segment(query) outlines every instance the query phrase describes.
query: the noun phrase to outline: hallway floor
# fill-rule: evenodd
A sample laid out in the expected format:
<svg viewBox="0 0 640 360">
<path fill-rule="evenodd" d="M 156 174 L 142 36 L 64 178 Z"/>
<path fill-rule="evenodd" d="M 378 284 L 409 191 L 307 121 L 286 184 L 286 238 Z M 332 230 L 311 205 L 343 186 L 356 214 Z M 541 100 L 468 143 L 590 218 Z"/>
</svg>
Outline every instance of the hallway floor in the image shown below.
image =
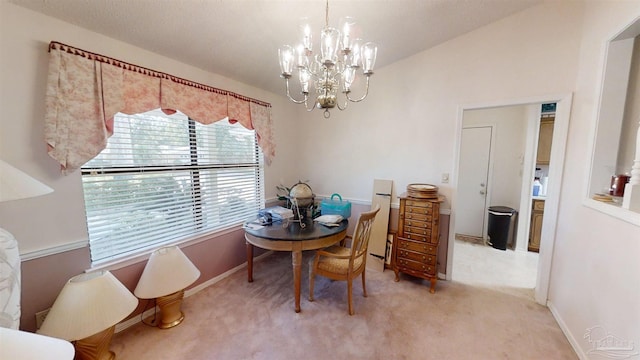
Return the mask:
<svg viewBox="0 0 640 360">
<path fill-rule="evenodd" d="M 463 241 L 455 240 L 454 247 L 452 277 L 453 281 L 476 286 L 491 288 L 508 293 L 522 295 L 533 298 L 534 289 L 536 284 L 538 257 L 538 253 L 508 250 L 504 251 L 495 249 L 492 247 Z"/>
</svg>

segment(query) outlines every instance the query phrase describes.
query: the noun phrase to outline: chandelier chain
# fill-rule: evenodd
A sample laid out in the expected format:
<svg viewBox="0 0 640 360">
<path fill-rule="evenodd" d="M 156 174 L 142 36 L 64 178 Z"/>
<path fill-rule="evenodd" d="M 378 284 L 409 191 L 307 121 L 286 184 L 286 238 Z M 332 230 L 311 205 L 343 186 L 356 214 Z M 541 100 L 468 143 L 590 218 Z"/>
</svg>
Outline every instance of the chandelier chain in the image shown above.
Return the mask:
<svg viewBox="0 0 640 360">
<path fill-rule="evenodd" d="M 329 1 L 327 0 L 326 3 L 325 23 L 325 27 L 329 27 Z"/>
</svg>

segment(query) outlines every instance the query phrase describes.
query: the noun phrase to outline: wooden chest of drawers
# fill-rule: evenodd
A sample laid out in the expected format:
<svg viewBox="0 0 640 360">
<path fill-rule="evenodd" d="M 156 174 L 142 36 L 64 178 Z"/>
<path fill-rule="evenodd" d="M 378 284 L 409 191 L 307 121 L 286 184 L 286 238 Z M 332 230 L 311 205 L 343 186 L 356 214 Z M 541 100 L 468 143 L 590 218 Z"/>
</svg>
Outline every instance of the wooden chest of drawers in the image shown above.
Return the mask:
<svg viewBox="0 0 640 360">
<path fill-rule="evenodd" d="M 402 272 L 414 276 L 430 280 L 431 285 L 430 292 L 434 293 L 437 280 L 437 252 L 439 240 L 439 224 L 440 204 L 444 198 L 434 199 L 422 199 L 407 197 L 406 194 L 401 194 L 400 201 L 398 231 L 396 242 L 393 247 L 393 268 L 396 276 L 395 281 L 399 281 L 399 273 Z"/>
</svg>

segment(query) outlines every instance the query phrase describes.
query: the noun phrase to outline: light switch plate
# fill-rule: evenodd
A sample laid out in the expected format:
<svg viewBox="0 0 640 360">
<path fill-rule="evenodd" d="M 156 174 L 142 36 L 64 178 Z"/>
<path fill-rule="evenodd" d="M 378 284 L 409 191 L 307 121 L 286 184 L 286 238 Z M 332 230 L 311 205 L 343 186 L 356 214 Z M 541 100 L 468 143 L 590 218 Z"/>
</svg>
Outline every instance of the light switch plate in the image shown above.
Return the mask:
<svg viewBox="0 0 640 360">
<path fill-rule="evenodd" d="M 449 173 L 443 173 L 441 178 L 441 182 L 444 183 L 448 183 L 449 181 Z"/>
</svg>

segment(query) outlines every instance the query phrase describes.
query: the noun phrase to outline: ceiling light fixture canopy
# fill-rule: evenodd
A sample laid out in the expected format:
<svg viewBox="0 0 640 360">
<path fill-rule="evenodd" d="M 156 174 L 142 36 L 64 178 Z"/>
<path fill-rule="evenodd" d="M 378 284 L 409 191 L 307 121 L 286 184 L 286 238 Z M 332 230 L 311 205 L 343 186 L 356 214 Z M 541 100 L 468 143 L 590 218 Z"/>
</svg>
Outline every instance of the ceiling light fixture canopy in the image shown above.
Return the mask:
<svg viewBox="0 0 640 360">
<path fill-rule="evenodd" d="M 288 45 L 283 46 L 278 50 L 281 73 L 281 77 L 285 79 L 287 97 L 296 104 L 304 104 L 309 112 L 316 108 L 324 109 L 324 118 L 330 117 L 329 109 L 336 107 L 340 110 L 345 110 L 349 102 L 359 102 L 365 99 L 368 94 L 369 86 L 369 79 L 372 74 L 377 54 L 377 45 L 372 42 L 364 43 L 362 39 L 355 37 L 354 30 L 355 23 L 353 18 L 347 17 L 341 22 L 340 30 L 329 26 L 329 4 L 326 0 L 325 24 L 320 33 L 320 53 L 314 53 L 312 42 L 313 38 L 309 24 L 302 24 L 302 41 L 294 48 Z M 364 94 L 359 98 L 351 98 L 351 89 L 361 68 L 361 73 L 366 79 Z M 289 82 L 294 72 L 294 67 L 299 78 L 302 100 L 297 100 L 291 96 Z M 317 97 L 309 107 L 310 91 L 314 87 Z M 338 99 L 339 90 L 345 95 L 342 105 Z"/>
</svg>

